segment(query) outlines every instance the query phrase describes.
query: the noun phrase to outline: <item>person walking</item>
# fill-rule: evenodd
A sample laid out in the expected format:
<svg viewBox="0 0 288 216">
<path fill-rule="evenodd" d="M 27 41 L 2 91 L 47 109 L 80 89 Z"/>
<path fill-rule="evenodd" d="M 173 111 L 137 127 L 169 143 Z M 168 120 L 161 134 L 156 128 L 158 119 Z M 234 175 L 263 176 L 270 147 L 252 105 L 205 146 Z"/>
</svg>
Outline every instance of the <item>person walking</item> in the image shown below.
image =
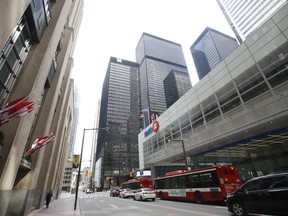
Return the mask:
<svg viewBox="0 0 288 216">
<path fill-rule="evenodd" d="M 46 204 L 46 208 L 50 207 L 49 206 L 50 200 L 51 202 L 51 197 L 53 196 L 52 191 L 51 192 L 50 190 L 46 196 L 46 200 L 45 198 Z"/>
</svg>

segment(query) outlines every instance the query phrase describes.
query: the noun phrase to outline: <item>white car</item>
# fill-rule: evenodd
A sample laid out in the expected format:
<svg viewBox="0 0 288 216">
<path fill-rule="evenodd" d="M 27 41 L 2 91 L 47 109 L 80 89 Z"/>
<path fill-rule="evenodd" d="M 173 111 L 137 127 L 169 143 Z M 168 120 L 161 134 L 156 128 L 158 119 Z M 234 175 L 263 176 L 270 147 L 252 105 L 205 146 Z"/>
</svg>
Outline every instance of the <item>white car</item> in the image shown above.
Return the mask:
<svg viewBox="0 0 288 216">
<path fill-rule="evenodd" d="M 154 191 L 152 189 L 148 188 L 143 188 L 141 189 L 140 189 L 136 191 L 135 192 L 134 196 L 134 200 L 143 200 L 152 199 L 150 200 L 155 201 L 156 197 L 156 195 Z"/>
<path fill-rule="evenodd" d="M 92 192 L 92 190 L 88 189 L 86 189 L 86 194 L 91 194 Z"/>
<path fill-rule="evenodd" d="M 123 188 L 125 189 L 120 190 L 119 197 L 122 198 L 127 198 L 132 197 L 130 198 L 134 197 L 134 193 L 132 189 L 128 188 Z"/>
</svg>

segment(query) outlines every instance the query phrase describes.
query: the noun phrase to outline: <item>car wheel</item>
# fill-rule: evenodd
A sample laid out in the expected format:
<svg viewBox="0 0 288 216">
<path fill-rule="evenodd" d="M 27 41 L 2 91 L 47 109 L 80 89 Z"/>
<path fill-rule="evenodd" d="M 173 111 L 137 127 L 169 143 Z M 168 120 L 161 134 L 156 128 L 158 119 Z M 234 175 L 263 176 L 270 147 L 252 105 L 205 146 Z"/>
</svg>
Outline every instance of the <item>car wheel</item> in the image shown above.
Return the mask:
<svg viewBox="0 0 288 216">
<path fill-rule="evenodd" d="M 238 202 L 233 202 L 232 205 L 233 213 L 237 216 L 246 216 L 247 214 L 247 212 L 245 210 L 243 206 L 244 205 Z"/>
<path fill-rule="evenodd" d="M 199 204 L 202 204 L 204 202 L 203 199 L 202 194 L 200 192 L 196 192 L 195 195 L 195 202 Z"/>
<path fill-rule="evenodd" d="M 155 198 L 153 198 L 152 201 L 155 201 Z"/>
</svg>

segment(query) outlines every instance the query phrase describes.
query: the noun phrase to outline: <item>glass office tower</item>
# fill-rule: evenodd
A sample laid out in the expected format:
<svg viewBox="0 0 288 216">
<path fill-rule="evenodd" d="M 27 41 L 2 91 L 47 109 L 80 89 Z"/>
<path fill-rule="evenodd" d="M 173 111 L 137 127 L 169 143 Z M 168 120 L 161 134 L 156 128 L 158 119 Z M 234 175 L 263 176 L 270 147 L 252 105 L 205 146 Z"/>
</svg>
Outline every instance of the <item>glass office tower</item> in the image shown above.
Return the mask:
<svg viewBox="0 0 288 216">
<path fill-rule="evenodd" d="M 287 3 L 287 0 L 252 0 L 248 1 L 242 0 L 217 0 L 218 3 L 228 22 L 236 36 L 239 43 L 242 43 L 250 34 L 267 20 L 275 13 Z"/>
<path fill-rule="evenodd" d="M 200 80 L 214 68 L 218 64 L 223 60 L 234 50 L 238 47 L 238 43 L 237 43 L 236 39 L 229 36 L 213 29 L 208 27 L 206 28 L 197 39 L 190 48 L 191 53 L 194 61 L 198 76 Z"/>
<path fill-rule="evenodd" d="M 130 172 L 137 170 L 139 166 L 138 157 L 138 134 L 140 131 L 139 113 L 140 108 L 139 101 L 140 96 L 139 79 L 139 66 L 137 63 L 111 57 L 109 63 L 105 79 L 103 84 L 101 102 L 99 128 L 110 128 L 107 130 L 99 130 L 98 134 L 96 156 L 96 167 L 101 167 L 101 186 L 106 188 L 115 185 L 120 185 L 130 177 Z"/>
<path fill-rule="evenodd" d="M 166 77 L 163 82 L 164 82 L 164 88 L 166 101 L 167 107 L 168 108 L 172 105 L 189 90 L 192 88 L 191 79 L 190 81 L 189 75 L 188 73 L 173 69 Z"/>
<path fill-rule="evenodd" d="M 140 72 L 141 90 L 141 95 L 142 109 L 149 111 L 147 112 L 143 112 L 144 116 L 144 127 L 149 126 L 151 116 L 158 116 L 164 112 L 167 108 L 166 102 L 163 82 L 165 78 L 170 72 L 173 69 L 179 70 L 184 72 L 188 74 L 188 70 L 186 64 L 183 52 L 181 45 L 146 33 L 143 33 L 137 46 L 136 51 L 136 62 L 139 63 Z M 186 79 L 190 79 L 188 75 Z"/>
</svg>

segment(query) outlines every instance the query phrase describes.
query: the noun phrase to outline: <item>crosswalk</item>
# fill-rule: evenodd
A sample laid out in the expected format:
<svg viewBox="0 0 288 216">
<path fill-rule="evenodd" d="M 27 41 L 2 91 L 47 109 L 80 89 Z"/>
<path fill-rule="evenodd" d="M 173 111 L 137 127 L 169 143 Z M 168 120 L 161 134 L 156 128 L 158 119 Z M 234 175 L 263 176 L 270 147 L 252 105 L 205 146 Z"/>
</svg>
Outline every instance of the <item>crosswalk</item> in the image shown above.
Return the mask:
<svg viewBox="0 0 288 216">
<path fill-rule="evenodd" d="M 97 199 L 103 197 L 109 197 L 109 194 L 96 194 L 98 193 L 94 194 L 83 194 L 85 193 L 78 195 L 80 199 L 81 198 L 93 198 Z"/>
</svg>

